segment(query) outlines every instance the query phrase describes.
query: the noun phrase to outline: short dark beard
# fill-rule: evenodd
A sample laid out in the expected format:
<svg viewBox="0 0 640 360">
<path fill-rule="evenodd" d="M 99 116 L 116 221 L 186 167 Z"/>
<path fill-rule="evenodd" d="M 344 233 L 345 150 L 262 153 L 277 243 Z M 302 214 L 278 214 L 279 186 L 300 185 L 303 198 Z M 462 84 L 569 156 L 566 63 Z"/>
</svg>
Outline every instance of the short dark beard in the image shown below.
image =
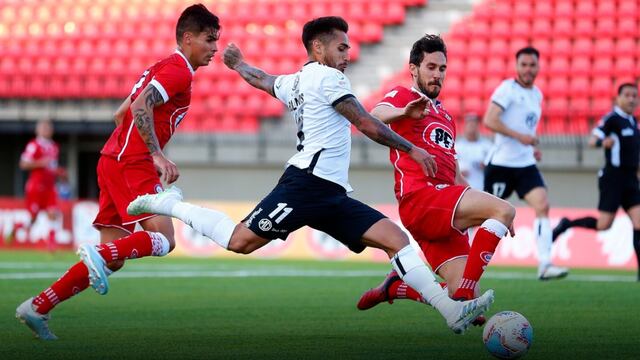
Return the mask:
<svg viewBox="0 0 640 360">
<path fill-rule="evenodd" d="M 420 75 L 420 71 L 418 71 L 417 83 L 420 91 L 429 98 L 432 99 L 436 99 L 439 94 L 440 90 L 437 90 L 434 92 L 429 91 L 422 80 Z"/>
</svg>

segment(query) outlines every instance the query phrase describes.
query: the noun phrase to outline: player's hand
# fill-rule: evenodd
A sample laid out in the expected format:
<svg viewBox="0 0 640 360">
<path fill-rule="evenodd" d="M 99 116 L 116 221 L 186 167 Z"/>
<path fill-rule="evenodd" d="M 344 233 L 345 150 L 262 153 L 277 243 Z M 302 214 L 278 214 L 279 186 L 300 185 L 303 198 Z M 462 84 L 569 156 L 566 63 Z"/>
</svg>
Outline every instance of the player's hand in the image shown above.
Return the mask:
<svg viewBox="0 0 640 360">
<path fill-rule="evenodd" d="M 405 106 L 404 111 L 404 116 L 415 119 L 422 119 L 427 115 L 428 111 L 428 105 L 429 101 L 426 96 L 419 96 L 421 97 L 410 102 Z"/>
<path fill-rule="evenodd" d="M 222 55 L 223 57 L 223 61 L 227 67 L 233 70 L 240 64 L 244 61 L 243 55 L 239 48 L 233 43 L 229 43 L 224 50 Z"/>
<path fill-rule="evenodd" d="M 613 138 L 609 137 L 606 137 L 606 138 L 602 140 L 602 147 L 608 149 L 612 148 L 615 142 Z"/>
<path fill-rule="evenodd" d="M 410 157 L 420 165 L 424 173 L 430 177 L 434 177 L 437 171 L 437 165 L 434 156 L 430 154 L 425 150 L 416 146 L 414 146 L 409 153 Z"/>
<path fill-rule="evenodd" d="M 177 180 L 179 176 L 179 172 L 177 166 L 172 161 L 168 159 L 160 152 L 152 155 L 154 165 L 162 181 L 167 184 L 171 184 Z"/>
<path fill-rule="evenodd" d="M 540 149 L 536 147 L 534 147 L 534 154 L 533 154 L 536 161 L 538 161 L 538 162 L 542 160 L 542 153 Z"/>
<path fill-rule="evenodd" d="M 538 144 L 538 140 L 537 137 L 525 134 L 519 134 L 519 136 L 517 138 L 518 141 L 525 145 L 532 145 L 534 146 Z"/>
</svg>

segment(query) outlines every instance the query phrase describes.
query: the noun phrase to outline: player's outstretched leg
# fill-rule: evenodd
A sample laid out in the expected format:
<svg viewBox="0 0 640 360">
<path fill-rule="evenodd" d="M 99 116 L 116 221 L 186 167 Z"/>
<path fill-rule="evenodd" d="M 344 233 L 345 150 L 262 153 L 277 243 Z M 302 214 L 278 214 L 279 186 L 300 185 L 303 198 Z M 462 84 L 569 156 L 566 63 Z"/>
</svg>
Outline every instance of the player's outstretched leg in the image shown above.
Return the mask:
<svg viewBox="0 0 640 360">
<path fill-rule="evenodd" d="M 534 227 L 537 237 L 537 244 L 539 261 L 538 272 L 538 278 L 541 280 L 560 279 L 566 277 L 568 274 L 568 269 L 563 267 L 554 266 L 551 262 L 552 231 L 549 223 L 549 219 L 545 217 L 535 218 Z"/>
<path fill-rule="evenodd" d="M 43 340 L 56 340 L 58 339 L 56 335 L 52 333 L 48 327 L 48 321 L 50 318 L 50 314 L 40 314 L 33 309 L 32 303 L 34 299 L 33 297 L 26 300 L 16 308 L 16 316 L 19 320 L 30 328 L 34 334 L 36 338 L 39 338 Z"/>
<path fill-rule="evenodd" d="M 439 311 L 446 320 L 448 326 L 457 334 L 463 333 L 476 318 L 487 310 L 494 300 L 493 290 L 489 290 L 479 297 L 475 299 L 466 301 L 456 301 L 450 298 L 447 291 L 443 289 L 435 279 L 434 275 L 425 265 L 411 245 L 407 245 L 393 256 L 391 262 L 398 275 L 410 286 L 414 289 L 418 291 L 427 302 Z"/>
<path fill-rule="evenodd" d="M 229 249 L 229 242 L 237 224 L 225 214 L 219 211 L 190 204 L 182 201 L 182 193 L 180 189 L 175 186 L 173 186 L 157 194 L 150 194 L 139 196 L 128 205 L 127 212 L 131 215 L 137 215 L 147 213 L 164 215 L 176 218 L 182 221 L 200 233 L 212 240 L 225 249 Z"/>
<path fill-rule="evenodd" d="M 169 241 L 162 233 L 147 231 L 140 231 L 132 234 L 109 243 L 102 244 L 97 247 L 86 244 L 79 247 L 78 254 L 88 270 L 90 284 L 95 291 L 104 296 L 108 292 L 109 286 L 107 278 L 109 274 L 106 264 L 118 260 L 133 259 L 151 256 L 162 257 L 169 253 L 171 249 Z"/>
</svg>

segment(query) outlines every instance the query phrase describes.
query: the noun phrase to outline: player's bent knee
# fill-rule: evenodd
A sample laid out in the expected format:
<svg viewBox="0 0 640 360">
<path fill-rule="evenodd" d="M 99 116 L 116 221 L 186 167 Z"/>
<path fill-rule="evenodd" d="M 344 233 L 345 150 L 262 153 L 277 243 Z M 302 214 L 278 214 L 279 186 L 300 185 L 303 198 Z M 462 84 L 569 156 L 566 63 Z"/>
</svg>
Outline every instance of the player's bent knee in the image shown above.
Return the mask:
<svg viewBox="0 0 640 360">
<path fill-rule="evenodd" d="M 230 241 L 227 250 L 240 254 L 250 254 L 255 250 L 255 246 L 251 242 L 246 239 L 240 238 L 232 238 Z"/>
</svg>

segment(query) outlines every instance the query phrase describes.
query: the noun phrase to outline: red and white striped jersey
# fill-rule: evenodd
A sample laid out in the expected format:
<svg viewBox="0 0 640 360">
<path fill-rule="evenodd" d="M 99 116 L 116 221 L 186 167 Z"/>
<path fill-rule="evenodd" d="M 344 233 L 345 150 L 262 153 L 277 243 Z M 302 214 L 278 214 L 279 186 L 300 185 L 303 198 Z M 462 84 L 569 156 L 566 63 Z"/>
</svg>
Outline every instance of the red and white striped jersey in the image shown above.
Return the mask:
<svg viewBox="0 0 640 360">
<path fill-rule="evenodd" d="M 439 101 L 434 101 L 429 104 L 428 113 L 425 117 L 419 120 L 407 118 L 397 120 L 390 124 L 390 128 L 417 146 L 422 148 L 434 156 L 437 164 L 437 171 L 434 177 L 427 176 L 422 169 L 407 153 L 394 149 L 390 149 L 390 158 L 395 170 L 395 192 L 397 200 L 409 193 L 430 185 L 447 184 L 454 184 L 456 172 L 456 153 L 454 147 L 456 135 L 456 127 L 451 115 L 447 112 Z M 420 97 L 420 92 L 414 88 L 410 89 L 402 86 L 398 86 L 390 90 L 378 104 L 399 108 L 403 108 L 410 102 Z"/>
<path fill-rule="evenodd" d="M 191 85 L 194 71 L 184 55 L 179 50 L 173 54 L 156 63 L 145 71 L 139 80 L 134 86 L 131 92 L 131 100 L 134 101 L 146 87 L 149 83 L 158 90 L 164 99 L 164 104 L 154 108 L 153 112 L 155 132 L 161 148 L 165 146 L 186 114 L 190 104 L 191 96 Z M 120 125 L 115 129 L 102 149 L 101 154 L 120 158 L 128 156 L 137 156 L 149 154 L 148 148 L 140 136 L 133 120 L 131 110 L 129 109 Z"/>
</svg>

